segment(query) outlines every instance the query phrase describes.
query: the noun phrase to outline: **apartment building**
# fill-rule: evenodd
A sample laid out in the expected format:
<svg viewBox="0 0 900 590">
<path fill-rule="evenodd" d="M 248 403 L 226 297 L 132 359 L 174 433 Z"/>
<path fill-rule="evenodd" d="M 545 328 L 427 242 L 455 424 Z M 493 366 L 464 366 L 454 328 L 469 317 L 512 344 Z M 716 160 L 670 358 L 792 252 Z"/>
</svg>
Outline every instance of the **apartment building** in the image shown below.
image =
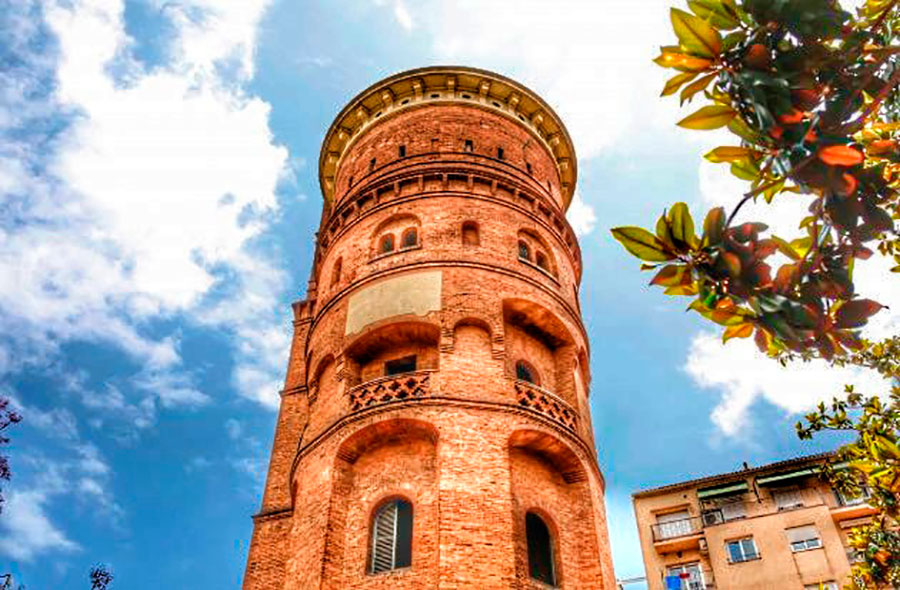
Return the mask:
<svg viewBox="0 0 900 590">
<path fill-rule="evenodd" d="M 867 492 L 851 498 L 836 491 L 820 476 L 821 466 L 831 454 L 822 454 L 787 460 L 760 467 L 707 477 L 636 492 L 633 499 L 649 590 L 821 590 L 839 590 L 847 580 L 854 557 L 847 545 L 848 534 L 853 527 L 865 523 L 875 511 L 867 502 Z"/>
</svg>

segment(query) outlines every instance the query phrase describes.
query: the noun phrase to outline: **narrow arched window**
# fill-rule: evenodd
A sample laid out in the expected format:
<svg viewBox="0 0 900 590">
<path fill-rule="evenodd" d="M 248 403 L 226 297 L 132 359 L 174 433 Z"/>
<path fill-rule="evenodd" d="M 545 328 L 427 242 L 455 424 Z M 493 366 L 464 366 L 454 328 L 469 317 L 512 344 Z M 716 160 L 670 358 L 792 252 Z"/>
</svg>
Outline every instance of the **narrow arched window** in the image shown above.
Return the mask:
<svg viewBox="0 0 900 590">
<path fill-rule="evenodd" d="M 520 259 L 531 260 L 531 251 L 529 245 L 525 241 L 521 240 L 518 243 L 518 255 Z"/>
<path fill-rule="evenodd" d="M 557 581 L 553 551 L 553 540 L 549 528 L 541 517 L 529 511 L 526 515 L 526 535 L 527 541 L 529 574 L 531 578 L 556 587 Z"/>
<path fill-rule="evenodd" d="M 478 226 L 474 221 L 465 221 L 462 226 L 462 243 L 466 246 L 477 246 L 480 242 Z"/>
<path fill-rule="evenodd" d="M 547 257 L 543 252 L 539 251 L 536 254 L 536 264 L 541 268 L 548 271 L 550 270 L 548 262 Z"/>
<path fill-rule="evenodd" d="M 516 368 L 516 379 L 537 385 L 539 385 L 539 377 L 536 370 L 529 364 L 522 360 L 516 362 L 515 370 Z"/>
<path fill-rule="evenodd" d="M 340 282 L 341 278 L 342 268 L 342 258 L 339 257 L 336 261 L 333 268 L 332 272 L 331 283 L 332 286 L 336 285 Z"/>
<path fill-rule="evenodd" d="M 401 247 L 406 248 L 412 247 L 418 245 L 418 238 L 417 229 L 413 227 L 414 228 L 408 228 L 403 232 L 401 242 Z"/>
<path fill-rule="evenodd" d="M 371 537 L 371 549 L 369 571 L 374 574 L 411 566 L 411 550 L 413 517 L 411 504 L 405 500 L 399 499 L 390 501 L 379 507 L 375 514 L 372 522 Z"/>
<path fill-rule="evenodd" d="M 394 249 L 394 239 L 393 234 L 386 234 L 381 237 L 379 244 L 379 249 L 380 253 L 391 253 Z"/>
</svg>

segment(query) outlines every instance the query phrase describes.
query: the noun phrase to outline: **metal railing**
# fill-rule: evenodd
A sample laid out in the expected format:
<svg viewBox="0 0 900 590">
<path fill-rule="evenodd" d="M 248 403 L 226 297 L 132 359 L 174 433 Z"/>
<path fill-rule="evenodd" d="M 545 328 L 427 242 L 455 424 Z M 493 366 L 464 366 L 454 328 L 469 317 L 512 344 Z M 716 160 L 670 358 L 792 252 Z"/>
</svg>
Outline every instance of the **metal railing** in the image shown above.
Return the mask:
<svg viewBox="0 0 900 590">
<path fill-rule="evenodd" d="M 690 517 L 682 519 L 650 525 L 654 542 L 666 540 L 680 537 L 693 535 L 702 531 L 703 527 L 703 523 L 700 517 Z"/>
</svg>

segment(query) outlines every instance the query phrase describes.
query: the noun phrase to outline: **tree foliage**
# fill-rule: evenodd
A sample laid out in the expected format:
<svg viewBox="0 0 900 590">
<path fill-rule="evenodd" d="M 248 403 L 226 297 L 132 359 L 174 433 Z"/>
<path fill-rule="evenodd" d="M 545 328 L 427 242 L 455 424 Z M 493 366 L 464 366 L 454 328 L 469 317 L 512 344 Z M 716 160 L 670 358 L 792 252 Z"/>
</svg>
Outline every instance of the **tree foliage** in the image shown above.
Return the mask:
<svg viewBox="0 0 900 590">
<path fill-rule="evenodd" d="M 721 326 L 723 340 L 753 337 L 760 351 L 783 362 L 821 358 L 834 365 L 852 365 L 876 372 L 886 380 L 887 396 L 846 387 L 845 396 L 821 405 L 796 427 L 804 440 L 825 429 L 853 433 L 855 441 L 841 448 L 825 472 L 837 488 L 852 495 L 869 489 L 878 512 L 871 524 L 854 530 L 849 543 L 857 552 L 850 588 L 867 589 L 900 586 L 900 339 L 895 336 L 877 342 L 865 339 L 861 330 L 884 305 L 856 292 L 853 279 L 854 261 L 868 259 L 876 250 L 895 261 L 891 272 L 900 272 L 900 242 L 894 224 L 900 217 L 900 0 L 868 0 L 852 14 L 835 0 L 687 0 L 688 11 L 672 8 L 671 21 L 677 43 L 663 47 L 655 63 L 676 72 L 663 87 L 662 96 L 678 95 L 682 105 L 700 98 L 705 103 L 677 124 L 691 130 L 728 129 L 735 144 L 717 147 L 704 156 L 710 162 L 728 165 L 733 175 L 749 184 L 728 212 L 724 206 L 707 211 L 699 228 L 684 203 L 676 203 L 663 212 L 653 229 L 618 227 L 611 232 L 627 251 L 643 261 L 642 269 L 656 272 L 649 283 L 664 288 L 667 295 L 691 297 L 688 309 Z M 797 235 L 775 236 L 761 221 L 734 221 L 748 200 L 769 202 L 778 199 L 804 199 L 809 213 L 797 220 Z"/>
<path fill-rule="evenodd" d="M 750 185 L 729 213 L 723 207 L 710 210 L 698 229 L 686 205 L 678 202 L 662 214 L 653 231 L 637 227 L 614 228 L 612 233 L 628 251 L 645 262 L 643 268 L 657 271 L 650 284 L 662 286 L 667 294 L 694 297 L 689 308 L 723 327 L 723 339 L 754 336 L 759 349 L 771 355 L 797 354 L 830 358 L 863 348 L 857 331 L 883 306 L 856 293 L 852 278 L 854 260 L 871 257 L 874 247 L 895 259 L 900 272 L 900 246 L 892 222 L 900 215 L 900 92 L 900 49 L 895 45 L 900 20 L 897 0 L 870 0 L 855 17 L 830 0 L 690 0 L 690 13 L 673 7 L 670 17 L 678 44 L 664 47 L 655 63 L 677 72 L 663 88 L 663 96 L 679 93 L 682 104 L 701 97 L 708 103 L 677 123 L 684 128 L 702 130 L 728 128 L 739 144 L 719 147 L 705 155 L 709 161 L 730 165 L 730 172 Z M 761 222 L 733 223 L 738 212 L 749 199 L 806 199 L 810 213 L 798 222 L 798 235 L 782 237 L 771 235 Z M 784 262 L 773 269 L 774 254 L 781 254 Z"/>
<path fill-rule="evenodd" d="M 9 399 L 0 396 L 0 446 L 8 444 L 11 440 L 5 435 L 5 431 L 11 426 L 21 421 L 21 416 L 11 408 Z M 7 455 L 0 454 L 0 480 L 9 480 L 11 476 L 11 472 Z M 2 512 L 3 497 L 0 493 L 0 512 Z"/>
<path fill-rule="evenodd" d="M 109 570 L 107 566 L 103 564 L 98 564 L 91 568 L 89 576 L 91 583 L 91 590 L 106 590 L 112 582 L 114 578 L 113 574 Z"/>
</svg>

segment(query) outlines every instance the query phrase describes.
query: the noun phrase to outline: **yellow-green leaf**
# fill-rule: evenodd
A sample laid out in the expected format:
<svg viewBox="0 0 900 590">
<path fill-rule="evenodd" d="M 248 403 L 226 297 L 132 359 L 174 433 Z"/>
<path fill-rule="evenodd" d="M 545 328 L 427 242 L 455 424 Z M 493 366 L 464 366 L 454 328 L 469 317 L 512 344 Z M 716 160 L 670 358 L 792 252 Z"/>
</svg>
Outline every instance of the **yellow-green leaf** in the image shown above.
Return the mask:
<svg viewBox="0 0 900 590">
<path fill-rule="evenodd" d="M 680 296 L 693 296 L 697 295 L 698 291 L 694 284 L 687 284 L 685 285 L 678 285 L 669 287 L 665 289 L 664 293 L 665 295 Z"/>
<path fill-rule="evenodd" d="M 698 74 L 698 72 L 685 72 L 677 75 L 667 81 L 661 94 L 661 96 L 666 96 L 676 93 L 681 86 L 695 78 Z"/>
<path fill-rule="evenodd" d="M 722 52 L 722 38 L 718 31 L 701 18 L 676 8 L 672 8 L 670 13 L 672 25 L 675 33 L 679 40 L 680 44 L 688 53 L 702 57 L 715 58 Z"/>
<path fill-rule="evenodd" d="M 672 236 L 675 240 L 694 248 L 698 245 L 698 241 L 694 233 L 694 223 L 686 203 L 678 202 L 670 209 L 669 218 L 671 225 Z"/>
<path fill-rule="evenodd" d="M 715 79 L 718 75 L 718 73 L 714 72 L 703 77 L 685 87 L 682 91 L 680 97 L 680 104 L 682 105 L 686 102 L 691 100 L 697 93 L 706 89 L 711 81 Z"/>
<path fill-rule="evenodd" d="M 644 261 L 653 262 L 662 262 L 675 259 L 674 255 L 669 253 L 664 244 L 655 236 L 649 232 L 639 227 L 620 227 L 611 229 L 613 235 L 630 253 Z"/>
<path fill-rule="evenodd" d="M 684 265 L 672 264 L 667 264 L 653 277 L 649 284 L 667 287 L 682 285 L 691 282 L 688 267 Z"/>
<path fill-rule="evenodd" d="M 668 247 L 674 249 L 674 243 L 670 224 L 667 217 L 667 213 L 665 210 L 658 220 L 656 226 L 656 236 Z"/>
<path fill-rule="evenodd" d="M 733 338 L 747 338 L 751 336 L 755 326 L 751 323 L 741 323 L 739 324 L 733 325 L 726 328 L 723 334 L 723 343 Z"/>
<path fill-rule="evenodd" d="M 726 4 L 720 0 L 689 0 L 688 5 L 697 16 L 710 22 L 713 26 L 726 30 L 735 28 L 740 24 L 734 11 L 729 9 Z"/>
<path fill-rule="evenodd" d="M 703 232 L 703 246 L 707 246 L 720 243 L 722 240 L 726 219 L 724 207 L 717 207 L 709 211 L 704 221 Z"/>
<path fill-rule="evenodd" d="M 707 153 L 704 157 L 712 163 L 734 162 L 749 157 L 753 152 L 749 149 L 744 147 L 728 146 L 722 146 L 714 149 Z"/>
<path fill-rule="evenodd" d="M 660 55 L 652 61 L 658 65 L 668 68 L 673 68 L 685 72 L 701 72 L 707 70 L 713 64 L 713 60 L 694 56 L 682 52 L 681 47 L 662 47 Z"/>
<path fill-rule="evenodd" d="M 720 128 L 726 125 L 736 116 L 736 112 L 728 106 L 720 105 L 709 105 L 702 108 L 678 122 L 678 125 L 685 128 L 699 130 L 710 130 Z"/>
<path fill-rule="evenodd" d="M 760 170 L 750 159 L 743 159 L 732 162 L 730 169 L 731 173 L 738 178 L 748 181 L 755 181 L 758 179 Z"/>
</svg>

